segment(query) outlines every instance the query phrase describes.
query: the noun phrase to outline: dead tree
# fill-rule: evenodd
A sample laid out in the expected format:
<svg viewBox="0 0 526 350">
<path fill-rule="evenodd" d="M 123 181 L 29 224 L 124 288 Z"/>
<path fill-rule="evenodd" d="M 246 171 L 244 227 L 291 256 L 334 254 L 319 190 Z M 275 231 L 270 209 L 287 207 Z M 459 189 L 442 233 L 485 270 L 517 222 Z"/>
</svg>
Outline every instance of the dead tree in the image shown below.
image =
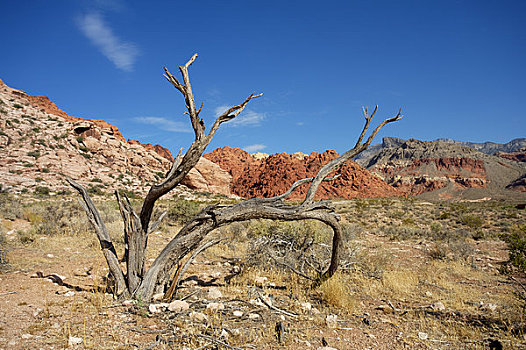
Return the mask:
<svg viewBox="0 0 526 350">
<path fill-rule="evenodd" d="M 378 105 L 371 114 L 364 108 L 365 124 L 354 147 L 333 160 L 321 168 L 315 177 L 300 180 L 293 184 L 287 192 L 272 198 L 253 198 L 230 205 L 215 204 L 207 207 L 202 210 L 180 230 L 161 252 L 148 269 L 145 268 L 145 259 L 148 242 L 148 235 L 159 226 L 164 214 L 152 222 L 152 214 L 156 201 L 176 187 L 196 164 L 222 123 L 229 121 L 239 115 L 250 101 L 262 95 L 251 94 L 241 103 L 230 108 L 217 118 L 206 134 L 204 121 L 199 117 L 203 104 L 197 109 L 189 77 L 188 69 L 197 57 L 196 53 L 185 65 L 179 67 L 183 79 L 182 83 L 164 67 L 165 77 L 184 97 L 189 118 L 195 134 L 194 140 L 184 155 L 180 151 L 162 182 L 152 185 L 143 203 L 141 211 L 137 215 L 126 196 L 122 197 L 116 192 L 117 199 L 124 224 L 124 233 L 127 246 L 125 253 L 126 271 L 121 268 L 117 254 L 104 223 L 85 189 L 70 178 L 66 180 L 81 194 L 81 202 L 97 234 L 105 258 L 115 285 L 115 296 L 121 298 L 139 298 L 144 301 L 149 301 L 154 294 L 173 290 L 174 271 L 184 257 L 198 249 L 203 241 L 213 230 L 232 223 L 256 219 L 265 219 L 289 221 L 311 219 L 319 221 L 331 227 L 333 232 L 332 247 L 332 254 L 329 265 L 324 272 L 314 278 L 316 286 L 331 277 L 337 270 L 340 252 L 342 248 L 342 234 L 337 213 L 328 201 L 314 201 L 315 194 L 322 181 L 334 179 L 327 177 L 347 161 L 366 149 L 382 127 L 401 118 L 401 109 L 396 115 L 381 122 L 364 141 L 372 119 L 377 111 Z M 283 202 L 297 187 L 307 183 L 311 183 L 303 201 L 295 206 Z"/>
</svg>

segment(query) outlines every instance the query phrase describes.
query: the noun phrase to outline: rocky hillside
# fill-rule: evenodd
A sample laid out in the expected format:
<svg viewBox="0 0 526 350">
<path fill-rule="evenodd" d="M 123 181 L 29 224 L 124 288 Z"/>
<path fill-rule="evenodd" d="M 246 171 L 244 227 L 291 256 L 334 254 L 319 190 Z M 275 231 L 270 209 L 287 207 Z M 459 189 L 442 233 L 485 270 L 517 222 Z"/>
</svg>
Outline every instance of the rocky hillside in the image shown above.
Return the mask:
<svg viewBox="0 0 526 350">
<path fill-rule="evenodd" d="M 459 141 L 444 138 L 435 140 L 436 142 L 449 143 L 468 147 L 489 155 L 495 155 L 517 161 L 526 161 L 526 138 L 518 138 L 504 144 L 500 144 L 491 142 L 478 143 Z M 365 167 L 371 160 L 376 155 L 382 150 L 386 148 L 398 148 L 408 140 L 406 140 L 394 137 L 384 137 L 381 144 L 376 144 L 371 146 L 366 150 L 357 156 L 354 160 Z"/>
<path fill-rule="evenodd" d="M 525 197 L 523 181 L 519 180 L 526 174 L 526 164 L 495 156 L 486 154 L 469 147 L 456 144 L 436 141 L 428 141 L 408 140 L 398 146 L 384 148 L 365 164 L 367 168 L 404 193 L 414 195 L 423 195 L 429 198 L 463 198 L 474 199 L 488 197 L 492 198 Z"/>
<path fill-rule="evenodd" d="M 265 157 L 258 156 L 254 157 L 242 150 L 237 148 L 224 147 L 217 149 L 210 153 L 205 154 L 204 157 L 220 165 L 223 169 L 228 171 L 233 176 L 232 189 L 233 193 L 243 198 L 264 197 L 272 197 L 285 192 L 297 180 L 315 175 L 322 166 L 339 155 L 334 151 L 327 151 L 321 154 L 314 152 L 309 155 L 298 153 L 292 155 L 284 153 L 276 154 Z M 337 172 L 342 175 L 334 181 L 322 183 L 317 194 L 317 199 L 338 198 L 350 199 L 351 198 L 400 196 L 401 193 L 354 162 L 350 161 Z M 303 185 L 294 192 L 290 199 L 302 199 L 306 193 L 307 185 Z"/>
<path fill-rule="evenodd" d="M 70 116 L 59 108 L 45 96 L 31 96 L 20 90 L 9 88 L 0 79 L 0 181 L 3 191 L 16 192 L 38 192 L 43 193 L 61 191 L 69 189 L 64 180 L 68 176 L 83 183 L 93 192 L 111 192 L 119 187 L 136 192 L 145 192 L 150 184 L 158 181 L 169 168 L 172 160 L 172 155 L 168 150 L 158 145 L 143 144 L 134 140 L 127 141 L 116 127 L 102 120 L 84 119 Z M 231 176 L 212 162 L 203 158 L 182 183 L 195 190 L 229 195 Z"/>
</svg>

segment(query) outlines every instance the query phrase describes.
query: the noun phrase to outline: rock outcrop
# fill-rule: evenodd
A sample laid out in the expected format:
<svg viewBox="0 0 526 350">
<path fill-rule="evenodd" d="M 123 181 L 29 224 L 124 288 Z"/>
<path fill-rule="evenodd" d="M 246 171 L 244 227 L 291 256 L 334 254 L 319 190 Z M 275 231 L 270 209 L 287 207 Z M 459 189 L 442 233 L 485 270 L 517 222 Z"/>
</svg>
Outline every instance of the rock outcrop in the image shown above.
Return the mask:
<svg viewBox="0 0 526 350">
<path fill-rule="evenodd" d="M 173 158 L 168 150 L 159 145 L 143 144 L 134 140 L 127 141 L 116 127 L 102 120 L 81 118 L 70 116 L 59 108 L 45 96 L 31 96 L 20 90 L 13 89 L 7 86 L 0 80 L 0 180 L 3 191 L 22 192 L 38 190 L 53 191 L 70 190 L 64 181 L 64 177 L 68 176 L 86 185 L 93 192 L 111 192 L 119 187 L 136 192 L 145 192 L 152 183 L 158 182 L 169 169 Z M 185 181 L 188 187 L 201 192 L 210 192 L 228 195 L 230 191 L 230 179 L 228 174 L 218 166 L 206 160 L 201 160 Z"/>
<path fill-rule="evenodd" d="M 422 141 L 411 139 L 398 146 L 384 148 L 367 162 L 366 167 L 390 184 L 407 194 L 414 195 L 426 194 L 430 198 L 455 198 L 464 197 L 475 198 L 492 196 L 496 198 L 503 198 L 510 195 L 508 189 L 515 189 L 521 192 L 521 186 L 510 186 L 512 182 L 524 175 L 526 171 L 526 165 L 483 153 L 469 147 L 456 144 L 436 141 Z"/>
<path fill-rule="evenodd" d="M 314 176 L 323 165 L 339 155 L 334 151 L 327 151 L 321 154 L 314 152 L 308 156 L 300 153 L 294 154 L 281 153 L 262 158 L 254 158 L 249 153 L 237 148 L 223 147 L 203 156 L 218 164 L 232 175 L 233 179 L 232 186 L 233 193 L 243 198 L 264 197 L 271 197 L 286 192 L 294 182 L 303 178 Z M 322 183 L 315 198 L 319 199 L 340 198 L 346 199 L 369 197 L 380 197 L 399 196 L 401 193 L 354 162 L 349 161 L 337 171 L 341 176 L 335 180 Z M 308 185 L 303 185 L 296 190 L 290 198 L 294 200 L 302 199 L 306 193 Z"/>
</svg>

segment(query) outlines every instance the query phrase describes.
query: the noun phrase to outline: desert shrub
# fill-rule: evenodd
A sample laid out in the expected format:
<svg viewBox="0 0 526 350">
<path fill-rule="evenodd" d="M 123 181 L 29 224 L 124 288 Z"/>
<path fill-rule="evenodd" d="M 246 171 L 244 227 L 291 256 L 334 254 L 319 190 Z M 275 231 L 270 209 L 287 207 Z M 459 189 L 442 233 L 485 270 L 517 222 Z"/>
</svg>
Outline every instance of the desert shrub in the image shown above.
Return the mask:
<svg viewBox="0 0 526 350">
<path fill-rule="evenodd" d="M 22 204 L 20 200 L 8 194 L 2 193 L 0 196 L 0 217 L 9 220 L 13 220 L 18 219 L 23 217 L 24 213 Z"/>
<path fill-rule="evenodd" d="M 25 240 L 30 242 L 32 237 L 39 235 L 45 235 L 66 234 L 73 235 L 90 230 L 90 225 L 82 208 L 75 202 L 55 201 L 57 202 L 41 202 L 34 204 L 30 207 L 26 208 L 25 213 L 25 218 L 32 223 L 31 229 L 24 233 L 29 237 Z M 104 220 L 110 221 L 108 215 L 105 215 L 105 209 L 99 210 Z M 18 238 L 22 240 L 23 237 Z"/>
<path fill-rule="evenodd" d="M 0 271 L 1 271 L 6 268 L 7 264 L 8 264 L 7 255 L 7 241 L 4 234 L 3 228 L 4 227 L 0 226 Z"/>
<path fill-rule="evenodd" d="M 101 189 L 105 187 L 102 185 L 91 185 L 87 188 L 87 192 L 91 195 L 103 195 L 106 193 Z"/>
<path fill-rule="evenodd" d="M 509 258 L 507 262 L 505 267 L 505 271 L 509 272 L 514 268 L 521 272 L 526 272 L 526 224 L 522 224 L 514 226 L 510 229 L 510 232 L 501 234 L 500 237 L 507 243 L 509 251 Z"/>
<path fill-rule="evenodd" d="M 329 305 L 337 308 L 346 310 L 348 312 L 353 312 L 356 308 L 357 304 L 357 300 L 351 295 L 349 288 L 349 283 L 344 280 L 344 276 L 340 273 L 336 273 L 332 278 L 324 282 L 320 287 L 318 291 L 320 293 L 320 297 L 322 301 Z"/>
<path fill-rule="evenodd" d="M 467 226 L 471 228 L 481 228 L 484 222 L 483 219 L 478 216 L 474 215 L 462 215 L 460 218 L 460 223 Z"/>
<path fill-rule="evenodd" d="M 176 199 L 169 202 L 168 205 L 167 221 L 173 223 L 184 224 L 191 220 L 200 210 L 200 206 L 198 202 L 188 200 L 180 199 Z"/>
<path fill-rule="evenodd" d="M 30 156 L 34 157 L 36 159 L 40 157 L 40 153 L 37 149 L 36 151 L 31 151 L 27 152 L 27 155 Z"/>
<path fill-rule="evenodd" d="M 457 240 L 453 240 L 446 242 L 438 242 L 433 245 L 427 252 L 430 258 L 437 260 L 448 260 L 452 261 L 463 260 L 467 260 L 474 252 L 474 248 L 468 243 L 464 240 L 459 239 Z"/>
<path fill-rule="evenodd" d="M 384 229 L 384 234 L 388 235 L 392 240 L 403 240 L 423 238 L 430 238 L 433 236 L 429 230 L 424 229 L 412 226 L 392 226 L 388 226 L 388 227 Z"/>
<path fill-rule="evenodd" d="M 35 190 L 34 191 L 35 195 L 42 196 L 48 196 L 50 192 L 50 189 L 48 187 L 44 186 L 36 186 Z"/>
<path fill-rule="evenodd" d="M 322 273 L 326 268 L 331 255 L 331 248 L 330 241 L 332 237 L 332 230 L 322 223 L 312 220 L 285 222 L 266 220 L 253 220 L 247 226 L 248 252 L 245 261 L 246 266 L 256 266 L 264 268 L 274 267 L 288 271 L 292 268 L 296 271 L 312 276 Z M 341 266 L 348 266 L 350 250 L 345 249 L 340 256 Z"/>
</svg>

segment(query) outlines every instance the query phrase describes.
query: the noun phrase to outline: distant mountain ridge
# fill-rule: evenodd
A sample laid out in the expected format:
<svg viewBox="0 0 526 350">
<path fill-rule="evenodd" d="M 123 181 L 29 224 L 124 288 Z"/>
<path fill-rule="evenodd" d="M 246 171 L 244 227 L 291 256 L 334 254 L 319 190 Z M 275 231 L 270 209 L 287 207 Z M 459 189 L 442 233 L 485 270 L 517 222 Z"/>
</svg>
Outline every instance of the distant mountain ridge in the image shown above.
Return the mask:
<svg viewBox="0 0 526 350">
<path fill-rule="evenodd" d="M 526 163 L 493 155 L 487 154 L 462 144 L 437 141 L 422 141 L 411 139 L 401 143 L 404 140 L 388 138 L 384 143 L 387 147 L 383 147 L 371 156 L 360 160 L 368 170 L 377 175 L 396 188 L 409 195 L 422 195 L 430 199 L 445 199 L 454 198 L 477 199 L 489 197 L 502 199 L 509 198 L 526 198 L 526 188 L 522 180 L 526 172 Z"/>
<path fill-rule="evenodd" d="M 505 153 L 526 152 L 526 138 L 517 138 L 503 144 L 495 143 L 490 141 L 479 143 L 473 142 L 459 141 L 448 138 L 441 138 L 434 141 L 455 144 L 472 148 L 486 154 L 493 155 L 497 154 L 500 152 Z M 373 157 L 384 148 L 395 148 L 400 146 L 408 140 L 395 137 L 384 137 L 381 144 L 372 145 L 366 150 L 357 156 L 354 160 L 362 166 L 367 166 L 371 158 Z"/>
</svg>

